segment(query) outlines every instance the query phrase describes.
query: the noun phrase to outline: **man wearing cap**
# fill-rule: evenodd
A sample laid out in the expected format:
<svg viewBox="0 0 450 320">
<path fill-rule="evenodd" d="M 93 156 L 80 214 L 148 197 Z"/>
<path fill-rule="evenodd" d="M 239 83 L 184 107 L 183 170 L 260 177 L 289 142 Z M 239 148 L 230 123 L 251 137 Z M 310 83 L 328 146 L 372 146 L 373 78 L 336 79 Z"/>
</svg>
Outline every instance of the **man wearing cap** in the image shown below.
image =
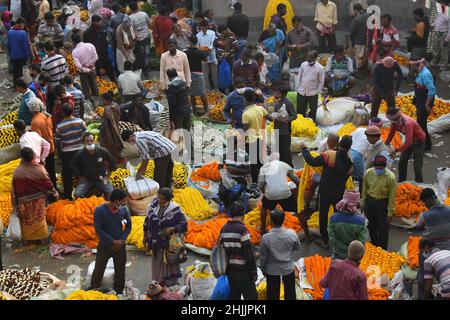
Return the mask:
<svg viewBox="0 0 450 320">
<path fill-rule="evenodd" d="M 359 268 L 360 262 L 363 257 L 365 252 L 365 248 L 362 242 L 355 240 L 350 243 L 348 248 L 347 257 L 345 260 L 336 259 L 331 262 L 329 270 L 320 281 L 320 286 L 324 288 L 328 288 L 329 294 L 329 300 L 368 300 L 367 278 L 364 272 Z"/>
<path fill-rule="evenodd" d="M 399 168 L 399 177 L 398 182 L 406 181 L 407 177 L 407 168 L 409 159 L 413 154 L 415 178 L 415 182 L 423 183 L 423 174 L 422 170 L 423 164 L 423 157 L 425 144 L 426 134 L 415 120 L 404 114 L 402 114 L 398 108 L 387 110 L 386 116 L 391 122 L 391 129 L 387 138 L 385 144 L 389 146 L 397 130 L 405 135 L 405 141 L 403 145 L 398 148 L 395 148 L 395 155 L 400 155 Z"/>
<path fill-rule="evenodd" d="M 372 244 L 379 246 L 386 250 L 388 246 L 389 232 L 389 225 L 392 221 L 392 217 L 395 211 L 395 201 L 397 184 L 395 174 L 386 168 L 387 158 L 382 155 L 377 155 L 374 160 L 374 167 L 367 170 L 364 175 L 363 184 L 362 198 L 361 202 L 365 215 L 369 221 L 368 228 Z"/>
<path fill-rule="evenodd" d="M 328 227 L 328 231 L 333 252 L 333 259 L 343 259 L 347 258 L 348 248 L 350 244 L 353 240 L 357 240 L 361 242 L 365 242 L 366 233 L 365 220 L 363 216 L 358 213 L 360 209 L 360 192 L 354 191 L 346 190 L 343 198 L 336 206 L 336 211 L 332 216 Z"/>
<path fill-rule="evenodd" d="M 372 77 L 373 85 L 370 118 L 378 116 L 379 108 L 382 100 L 384 99 L 387 103 L 389 109 L 395 108 L 395 98 L 399 90 L 403 78 L 403 74 L 400 65 L 390 56 L 388 56 L 378 61 L 373 70 L 373 75 Z M 397 81 L 395 81 L 394 76 L 395 72 L 397 75 Z"/>
<path fill-rule="evenodd" d="M 373 167 L 373 163 L 375 156 L 380 155 L 384 155 L 388 160 L 387 168 L 390 168 L 391 162 L 389 159 L 389 154 L 387 148 L 385 144 L 381 139 L 381 131 L 380 129 L 383 123 L 381 119 L 377 118 L 374 118 L 369 121 L 369 126 L 365 132 L 368 141 L 370 145 L 367 150 L 366 155 L 365 170 L 369 169 Z"/>
<path fill-rule="evenodd" d="M 422 129 L 426 133 L 425 147 L 424 151 L 430 151 L 432 146 L 430 135 L 429 136 L 427 125 L 427 119 L 431 112 L 433 106 L 436 93 L 436 90 L 432 74 L 429 69 L 425 65 L 425 59 L 410 62 L 412 69 L 416 76 L 415 81 L 415 85 L 414 98 L 413 102 L 416 108 L 417 117 L 417 121 Z"/>
</svg>

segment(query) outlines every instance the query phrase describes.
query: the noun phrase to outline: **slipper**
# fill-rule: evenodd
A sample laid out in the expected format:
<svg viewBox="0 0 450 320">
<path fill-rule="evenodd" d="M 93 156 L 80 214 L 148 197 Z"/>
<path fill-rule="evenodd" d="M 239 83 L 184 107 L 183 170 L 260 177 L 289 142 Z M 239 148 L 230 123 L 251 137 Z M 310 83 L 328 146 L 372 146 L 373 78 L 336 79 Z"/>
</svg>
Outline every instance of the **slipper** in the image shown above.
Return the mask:
<svg viewBox="0 0 450 320">
<path fill-rule="evenodd" d="M 323 240 L 318 240 L 320 241 L 316 241 L 316 244 L 322 248 L 327 249 L 331 248 L 329 246 L 329 244 L 325 244 L 327 243 L 323 242 Z"/>
</svg>

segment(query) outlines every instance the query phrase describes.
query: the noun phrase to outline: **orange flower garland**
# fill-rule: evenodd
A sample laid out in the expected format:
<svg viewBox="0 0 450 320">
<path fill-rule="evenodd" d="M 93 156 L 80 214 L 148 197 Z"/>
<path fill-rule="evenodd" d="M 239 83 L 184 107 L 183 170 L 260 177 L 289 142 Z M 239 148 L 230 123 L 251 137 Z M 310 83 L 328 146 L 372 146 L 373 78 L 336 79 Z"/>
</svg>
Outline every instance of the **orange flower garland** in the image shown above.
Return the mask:
<svg viewBox="0 0 450 320">
<path fill-rule="evenodd" d="M 305 291 L 313 296 L 314 300 L 322 300 L 325 290 L 320 285 L 320 280 L 324 277 L 328 270 L 330 266 L 331 261 L 331 257 L 324 257 L 317 255 L 309 257 L 303 259 L 305 264 L 307 278 L 313 289 L 305 289 Z"/>
<path fill-rule="evenodd" d="M 297 217 L 288 212 L 285 212 L 285 219 L 283 225 L 283 227 L 287 229 L 291 229 L 298 233 L 302 231 L 299 221 Z M 267 230 L 271 230 L 272 228 L 273 227 L 269 224 L 268 223 Z M 270 217 L 268 214 L 269 221 L 270 223 Z"/>
<path fill-rule="evenodd" d="M 60 244 L 80 243 L 94 249 L 98 243 L 98 237 L 95 231 L 93 216 L 95 208 L 105 202 L 104 198 L 93 197 L 87 198 L 80 198 L 73 202 L 66 200 L 60 200 L 48 206 L 46 213 L 47 222 L 55 228 L 55 229 L 51 236 L 53 242 Z"/>
<path fill-rule="evenodd" d="M 418 186 L 411 183 L 403 183 L 398 186 L 396 193 L 396 206 L 395 215 L 399 217 L 403 217 L 410 218 L 414 216 L 417 218 L 424 212 L 428 210 L 420 199 L 420 193 L 422 190 L 422 188 Z"/>
<path fill-rule="evenodd" d="M 391 144 L 394 148 L 398 148 L 402 146 L 403 144 L 401 137 L 398 131 L 394 134 L 393 140 L 392 138 Z M 382 141 L 386 141 L 390 131 L 390 128 L 382 128 L 381 131 L 381 139 Z"/>
<path fill-rule="evenodd" d="M 373 266 L 379 268 L 380 275 L 387 274 L 391 280 L 395 273 L 399 271 L 402 265 L 406 263 L 405 259 L 396 253 L 386 251 L 379 247 L 374 246 L 370 243 L 365 243 L 365 254 L 361 261 L 360 265 L 360 269 L 364 271 L 368 277 L 371 275 L 371 270 L 373 270 Z"/>
<path fill-rule="evenodd" d="M 225 216 L 219 216 L 214 219 L 202 224 L 198 224 L 192 220 L 188 220 L 188 231 L 185 236 L 185 241 L 197 247 L 204 248 L 211 250 L 217 242 L 222 228 L 230 219 Z M 247 225 L 246 226 L 250 233 L 251 237 L 251 242 L 254 246 L 260 243 L 260 233 L 257 229 Z"/>
<path fill-rule="evenodd" d="M 417 269 L 419 266 L 419 243 L 421 239 L 421 237 L 417 236 L 412 236 L 408 238 L 408 245 L 407 243 L 408 255 L 407 262 L 411 269 Z"/>
<path fill-rule="evenodd" d="M 192 174 L 192 176 L 197 176 L 201 179 L 198 180 L 203 180 L 205 179 L 215 181 L 219 181 L 221 180 L 221 176 L 219 170 L 219 166 L 218 162 L 214 161 L 204 165 L 200 168 L 196 169 Z M 192 180 L 196 181 L 195 178 Z"/>
<path fill-rule="evenodd" d="M 388 291 L 384 289 L 380 288 L 378 289 L 368 289 L 368 292 L 369 300 L 387 300 L 390 295 L 389 291 Z"/>
</svg>

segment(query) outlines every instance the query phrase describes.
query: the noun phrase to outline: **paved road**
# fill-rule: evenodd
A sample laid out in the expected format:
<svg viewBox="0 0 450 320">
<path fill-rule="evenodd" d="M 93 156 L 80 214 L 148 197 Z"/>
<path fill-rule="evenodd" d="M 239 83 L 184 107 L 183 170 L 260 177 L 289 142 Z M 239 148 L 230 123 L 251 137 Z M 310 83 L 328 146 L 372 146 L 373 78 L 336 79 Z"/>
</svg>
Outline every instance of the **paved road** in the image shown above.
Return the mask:
<svg viewBox="0 0 450 320">
<path fill-rule="evenodd" d="M 69 266 L 78 266 L 81 270 L 82 278 L 86 275 L 88 265 L 94 260 L 94 256 L 86 257 L 82 257 L 78 255 L 67 256 L 64 261 L 49 258 L 47 247 L 39 247 L 28 249 L 18 252 L 14 249 L 6 249 L 4 240 L 2 244 L 3 260 L 4 266 L 10 266 L 17 265 L 21 267 L 28 267 L 39 266 L 42 271 L 51 273 L 65 280 L 70 276 L 67 272 Z M 132 251 L 128 251 L 128 261 L 132 263 L 127 269 L 127 277 L 131 279 L 136 287 L 141 290 L 145 290 L 151 278 L 151 258 L 147 256 L 142 252 Z M 448 146 L 450 139 L 450 131 L 439 137 L 433 139 L 433 143 L 436 144 L 443 141 L 445 144 L 434 148 L 432 153 L 436 156 L 432 158 L 426 158 L 424 162 L 424 174 L 426 183 L 434 183 L 437 167 L 449 166 L 450 150 Z M 408 234 L 401 229 L 395 227 L 391 227 L 389 246 L 390 250 L 396 251 L 402 243 L 407 241 Z M 303 256 L 307 256 L 315 254 L 328 255 L 331 253 L 324 250 L 313 243 L 302 245 Z M 438 94 L 448 99 L 450 95 L 448 88 L 448 83 L 438 82 Z M 15 95 L 11 89 L 0 88 L 0 101 L 10 99 Z M 191 264 L 196 260 L 206 260 L 206 258 L 192 253 L 187 263 L 183 264 L 183 268 Z M 0 70 L 0 84 L 5 78 L 12 80 L 11 75 L 4 72 L 5 70 Z M 355 92 L 360 92 L 366 85 L 368 81 L 359 81 Z M 295 166 L 299 168 L 303 166 L 302 161 L 298 156 L 294 157 Z M 0 65 L 5 63 L 5 54 L 0 54 Z M 408 92 L 413 88 L 404 86 L 401 91 Z M 412 177 L 412 164 L 408 170 L 409 177 Z M 153 73 L 157 79 L 157 72 Z"/>
</svg>

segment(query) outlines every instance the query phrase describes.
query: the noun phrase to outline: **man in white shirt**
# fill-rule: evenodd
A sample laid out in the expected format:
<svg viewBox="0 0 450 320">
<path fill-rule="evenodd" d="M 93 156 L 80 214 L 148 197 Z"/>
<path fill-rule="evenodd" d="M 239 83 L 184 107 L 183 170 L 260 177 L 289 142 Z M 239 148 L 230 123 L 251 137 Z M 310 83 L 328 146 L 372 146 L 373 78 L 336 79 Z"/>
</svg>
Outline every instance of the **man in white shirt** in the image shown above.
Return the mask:
<svg viewBox="0 0 450 320">
<path fill-rule="evenodd" d="M 218 86 L 218 64 L 217 60 L 214 46 L 214 42 L 216 38 L 216 35 L 214 31 L 208 29 L 210 24 L 204 19 L 200 24 L 200 31 L 197 35 L 198 41 L 198 45 L 200 49 L 204 48 L 208 48 L 210 51 L 208 55 L 208 59 L 206 62 L 202 62 L 203 66 L 203 72 L 205 79 L 205 83 L 209 90 L 217 90 Z"/>
<path fill-rule="evenodd" d="M 297 201 L 291 190 L 291 186 L 287 181 L 287 176 L 292 180 L 294 184 L 298 186 L 299 182 L 299 178 L 295 174 L 293 168 L 287 164 L 279 160 L 279 153 L 272 153 L 270 156 L 270 161 L 261 167 L 258 179 L 258 185 L 263 194 L 261 214 L 261 234 L 266 233 L 266 224 L 267 210 L 273 211 L 279 203 L 284 211 L 297 212 Z"/>
<path fill-rule="evenodd" d="M 431 66 L 435 66 L 443 68 L 446 68 L 448 63 L 449 46 L 448 45 L 450 39 L 449 30 L 449 25 L 450 21 L 449 17 L 446 12 L 446 9 L 449 10 L 446 6 L 446 1 L 442 0 L 436 1 L 437 16 L 435 21 L 432 26 L 433 30 L 437 37 L 433 42 L 433 58 Z"/>
<path fill-rule="evenodd" d="M 35 155 L 34 163 L 44 164 L 46 159 L 49 154 L 50 148 L 50 144 L 37 133 L 35 132 L 31 132 L 26 130 L 26 123 L 22 120 L 16 120 L 14 123 L 14 128 L 16 132 L 19 137 L 20 148 L 22 149 L 28 147 L 32 149 Z"/>
<path fill-rule="evenodd" d="M 124 73 L 119 76 L 118 81 L 118 86 L 121 94 L 126 101 L 128 97 L 137 95 L 142 93 L 143 87 L 143 83 L 140 76 L 136 73 L 131 70 L 133 66 L 131 61 L 126 61 L 124 64 Z"/>
<path fill-rule="evenodd" d="M 301 114 L 306 117 L 306 111 L 309 104 L 309 116 L 315 122 L 318 103 L 318 96 L 322 91 L 324 85 L 325 77 L 324 68 L 316 61 L 318 56 L 317 51 L 310 51 L 307 55 L 307 61 L 302 64 L 299 71 L 297 85 L 297 113 Z"/>
<path fill-rule="evenodd" d="M 365 171 L 365 164 L 366 154 L 371 144 L 369 142 L 367 138 L 365 126 L 360 128 L 358 128 L 351 134 L 353 142 L 351 148 L 351 155 L 353 163 L 353 171 L 352 176 L 354 180 L 359 182 L 360 193 L 362 193 L 363 178 Z"/>
<path fill-rule="evenodd" d="M 148 15 L 144 12 L 139 10 L 136 0 L 129 3 L 129 7 L 131 11 L 130 19 L 133 27 L 136 33 L 136 40 L 134 50 L 135 58 L 135 62 L 134 69 L 143 69 L 144 71 L 148 70 L 149 65 L 150 51 L 150 35 L 151 21 Z"/>
</svg>

